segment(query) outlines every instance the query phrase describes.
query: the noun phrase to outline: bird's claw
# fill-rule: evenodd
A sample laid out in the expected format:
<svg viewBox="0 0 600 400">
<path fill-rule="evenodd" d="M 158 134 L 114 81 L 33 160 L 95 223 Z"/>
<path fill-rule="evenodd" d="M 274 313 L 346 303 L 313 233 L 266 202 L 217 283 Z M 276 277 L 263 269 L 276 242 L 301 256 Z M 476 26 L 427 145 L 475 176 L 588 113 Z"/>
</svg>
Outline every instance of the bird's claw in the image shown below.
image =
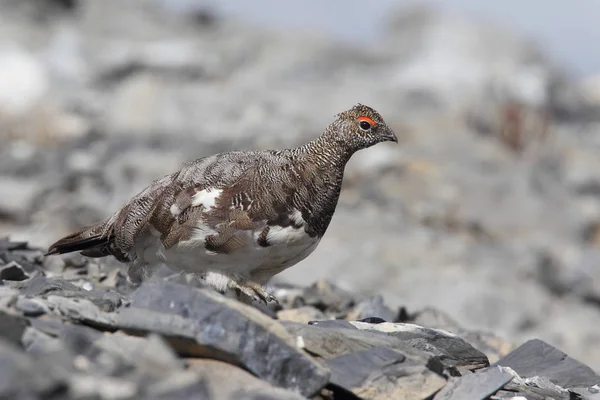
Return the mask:
<svg viewBox="0 0 600 400">
<path fill-rule="evenodd" d="M 257 302 L 262 302 L 267 305 L 270 302 L 275 302 L 275 304 L 279 305 L 278 299 L 273 295 L 264 290 L 261 285 L 254 283 L 245 282 L 244 284 L 236 283 L 235 289 L 238 291 L 238 298 L 240 293 L 243 293 L 247 297 Z"/>
</svg>

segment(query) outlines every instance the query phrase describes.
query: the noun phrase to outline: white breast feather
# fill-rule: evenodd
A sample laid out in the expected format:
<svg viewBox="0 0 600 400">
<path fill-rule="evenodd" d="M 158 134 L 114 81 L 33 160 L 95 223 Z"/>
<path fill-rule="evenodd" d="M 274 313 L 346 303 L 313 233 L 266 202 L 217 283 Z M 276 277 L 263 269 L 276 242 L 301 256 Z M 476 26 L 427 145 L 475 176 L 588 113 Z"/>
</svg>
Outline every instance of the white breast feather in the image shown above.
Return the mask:
<svg viewBox="0 0 600 400">
<path fill-rule="evenodd" d="M 306 233 L 301 213 L 296 210 L 289 217 L 298 228 L 292 226 L 284 227 L 271 226 L 266 239 L 270 246 L 264 247 L 258 245 L 257 240 L 267 223 L 254 230 L 243 231 L 238 233 L 245 242 L 245 246 L 231 253 L 215 253 L 205 248 L 205 239 L 207 235 L 217 233 L 202 220 L 199 220 L 194 234 L 190 239 L 168 249 L 164 253 L 167 264 L 172 268 L 190 273 L 199 273 L 209 271 L 234 273 L 246 276 L 257 269 L 281 267 L 287 268 L 306 258 L 316 247 L 319 241 L 319 237 L 311 237 Z M 199 192 L 193 196 L 193 203 L 211 207 L 222 191 L 213 189 Z"/>
</svg>

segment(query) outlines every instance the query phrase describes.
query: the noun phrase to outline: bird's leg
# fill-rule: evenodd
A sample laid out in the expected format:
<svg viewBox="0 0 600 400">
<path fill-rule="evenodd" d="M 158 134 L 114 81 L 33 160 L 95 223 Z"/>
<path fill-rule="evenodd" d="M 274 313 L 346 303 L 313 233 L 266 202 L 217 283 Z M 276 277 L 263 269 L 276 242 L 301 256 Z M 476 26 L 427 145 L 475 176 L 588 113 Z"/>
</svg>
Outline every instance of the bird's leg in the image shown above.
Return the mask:
<svg viewBox="0 0 600 400">
<path fill-rule="evenodd" d="M 230 277 L 230 282 L 229 287 L 237 291 L 238 293 L 238 297 L 243 297 L 243 295 L 250 299 L 257 301 L 261 301 L 267 304 L 273 300 L 276 304 L 280 304 L 279 303 L 276 297 L 266 291 L 263 286 L 255 282 L 243 277 L 235 276 L 237 277 Z"/>
</svg>

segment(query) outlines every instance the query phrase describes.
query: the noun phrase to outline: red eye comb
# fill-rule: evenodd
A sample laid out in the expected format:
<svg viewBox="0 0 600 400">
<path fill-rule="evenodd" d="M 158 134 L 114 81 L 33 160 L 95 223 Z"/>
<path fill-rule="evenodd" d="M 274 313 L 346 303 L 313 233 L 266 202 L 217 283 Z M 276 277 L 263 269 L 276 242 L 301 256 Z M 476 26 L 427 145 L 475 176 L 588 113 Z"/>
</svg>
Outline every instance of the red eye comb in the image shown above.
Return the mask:
<svg viewBox="0 0 600 400">
<path fill-rule="evenodd" d="M 363 116 L 359 116 L 358 119 L 360 121 L 365 121 L 369 123 L 373 126 L 377 125 L 376 124 L 375 121 L 368 117 Z"/>
</svg>

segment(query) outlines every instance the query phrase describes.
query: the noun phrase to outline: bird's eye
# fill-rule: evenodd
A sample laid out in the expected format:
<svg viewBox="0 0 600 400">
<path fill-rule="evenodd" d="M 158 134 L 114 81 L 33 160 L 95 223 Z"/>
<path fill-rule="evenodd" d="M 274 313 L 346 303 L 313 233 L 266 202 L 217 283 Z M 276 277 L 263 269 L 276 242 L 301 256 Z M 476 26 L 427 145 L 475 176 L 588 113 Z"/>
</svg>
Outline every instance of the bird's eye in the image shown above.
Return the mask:
<svg viewBox="0 0 600 400">
<path fill-rule="evenodd" d="M 376 125 L 375 121 L 368 117 L 363 116 L 359 116 L 361 117 L 358 117 L 359 123 L 360 128 L 365 131 L 369 131 L 372 127 Z"/>
</svg>

